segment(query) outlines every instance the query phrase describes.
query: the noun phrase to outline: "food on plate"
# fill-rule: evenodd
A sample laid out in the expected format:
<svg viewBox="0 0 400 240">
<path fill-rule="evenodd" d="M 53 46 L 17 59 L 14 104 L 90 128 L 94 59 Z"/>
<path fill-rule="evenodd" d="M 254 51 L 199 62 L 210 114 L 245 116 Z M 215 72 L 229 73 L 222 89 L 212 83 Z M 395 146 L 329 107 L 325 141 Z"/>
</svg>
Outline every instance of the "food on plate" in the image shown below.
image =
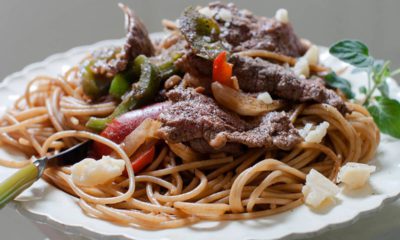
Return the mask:
<svg viewBox="0 0 400 240">
<path fill-rule="evenodd" d="M 380 130 L 393 136 L 400 136 L 394 124 L 395 116 L 385 107 L 391 107 L 400 113 L 398 101 L 389 98 L 385 88 L 386 78 L 391 74 L 386 64 L 380 64 L 369 55 L 365 45 L 357 41 L 343 41 L 331 47 L 331 54 L 363 70 L 370 68 L 373 73 L 370 88 L 363 89 L 363 102 L 357 102 L 348 81 L 319 61 L 319 50 L 317 46 L 297 36 L 286 10 L 279 9 L 274 18 L 260 17 L 231 3 L 225 4 L 216 2 L 204 7 L 188 7 L 177 21 L 163 21 L 166 32 L 162 38 L 150 38 L 145 25 L 131 9 L 121 4 L 126 20 L 127 35 L 122 45 L 96 49 L 60 77 L 38 76 L 29 82 L 24 93 L 7 111 L 1 119 L 0 142 L 23 153 L 30 159 L 22 163 L 1 158 L 0 164 L 10 167 L 22 167 L 41 157 L 57 154 L 89 139 L 90 148 L 82 159 L 74 159 L 75 164 L 48 164 L 42 178 L 60 189 L 78 198 L 80 206 L 88 216 L 126 225 L 149 229 L 175 228 L 206 220 L 229 220 L 259 218 L 287 211 L 303 204 L 318 208 L 325 200 L 335 198 L 339 191 L 336 181 L 342 182 L 352 188 L 363 186 L 374 168 L 366 165 L 374 156 L 380 141 Z M 372 93 L 377 89 L 383 94 L 379 98 Z"/>
<path fill-rule="evenodd" d="M 341 167 L 337 177 L 337 181 L 343 183 L 348 187 L 352 189 L 363 187 L 367 182 L 371 174 L 371 173 L 375 172 L 376 168 L 375 166 L 371 166 L 366 164 L 350 162 L 345 164 L 345 165 Z"/>
<path fill-rule="evenodd" d="M 313 169 L 309 173 L 306 178 L 306 182 L 302 190 L 306 204 L 316 208 L 320 207 L 323 203 L 334 199 L 336 195 L 340 192 L 340 188 L 327 178 L 323 175 L 317 171 Z"/>
</svg>

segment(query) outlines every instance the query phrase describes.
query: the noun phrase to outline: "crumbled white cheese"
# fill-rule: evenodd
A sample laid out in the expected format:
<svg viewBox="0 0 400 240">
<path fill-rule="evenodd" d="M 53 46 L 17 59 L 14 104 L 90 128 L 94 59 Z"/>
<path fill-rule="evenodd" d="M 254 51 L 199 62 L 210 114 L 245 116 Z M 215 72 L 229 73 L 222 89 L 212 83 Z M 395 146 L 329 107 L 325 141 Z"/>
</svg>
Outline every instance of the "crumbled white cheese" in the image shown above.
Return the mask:
<svg viewBox="0 0 400 240">
<path fill-rule="evenodd" d="M 199 13 L 203 14 L 204 15 L 209 18 L 213 18 L 217 13 L 217 10 L 215 9 L 211 9 L 208 7 L 204 7 L 200 9 L 199 8 Z"/>
<path fill-rule="evenodd" d="M 305 139 L 313 127 L 313 124 L 310 123 L 306 123 L 306 124 L 303 129 L 300 129 L 299 132 L 300 136 L 304 139 Z"/>
<path fill-rule="evenodd" d="M 232 19 L 232 12 L 229 10 L 224 8 L 218 9 L 210 9 L 209 7 L 206 7 L 199 9 L 199 12 L 207 17 L 225 21 L 226 23 L 230 23 Z"/>
<path fill-rule="evenodd" d="M 329 199 L 333 199 L 340 191 L 339 187 L 337 186 L 327 178 L 316 170 L 312 169 L 306 177 L 306 183 L 302 190 L 303 196 L 304 194 L 305 203 L 310 206 L 316 208 Z"/>
<path fill-rule="evenodd" d="M 264 93 L 260 93 L 257 97 L 258 100 L 260 100 L 266 104 L 270 104 L 273 103 L 273 99 L 272 98 L 268 92 L 262 92 Z"/>
<path fill-rule="evenodd" d="M 297 75 L 304 75 L 306 78 L 309 77 L 310 73 L 309 64 L 308 60 L 305 58 L 303 57 L 298 59 L 294 67 L 293 68 L 294 73 Z"/>
<path fill-rule="evenodd" d="M 285 9 L 279 9 L 276 11 L 275 18 L 276 20 L 283 23 L 289 23 L 288 11 Z"/>
<path fill-rule="evenodd" d="M 313 45 L 307 50 L 307 51 L 304 56 L 305 59 L 307 59 L 308 63 L 312 65 L 317 65 L 319 62 L 319 48 L 317 46 Z"/>
<path fill-rule="evenodd" d="M 316 128 L 308 132 L 307 136 L 303 139 L 307 142 L 314 143 L 320 143 L 327 133 L 327 131 L 329 127 L 329 123 L 325 121 L 316 126 Z"/>
<path fill-rule="evenodd" d="M 80 120 L 75 117 L 71 117 L 70 120 L 73 125 L 79 125 L 80 122 L 78 121 Z"/>
<path fill-rule="evenodd" d="M 352 189 L 359 188 L 365 185 L 367 182 L 369 178 L 371 173 L 375 172 L 376 168 L 375 166 L 371 166 L 366 164 L 350 162 L 341 167 L 337 178 L 338 182 L 342 182 L 344 183 L 346 187 L 348 187 Z"/>
<path fill-rule="evenodd" d="M 125 161 L 117 159 L 107 156 L 103 156 L 103 158 L 97 161 L 91 158 L 87 158 L 73 165 L 71 171 L 72 179 L 75 184 L 82 186 L 94 186 L 105 183 L 111 180 L 116 177 L 120 176 L 123 172 L 125 167 Z"/>
<path fill-rule="evenodd" d="M 222 10 L 221 8 L 217 14 L 217 18 L 222 20 L 226 22 L 231 22 L 232 18 L 232 12 L 226 9 L 222 8 Z"/>
</svg>

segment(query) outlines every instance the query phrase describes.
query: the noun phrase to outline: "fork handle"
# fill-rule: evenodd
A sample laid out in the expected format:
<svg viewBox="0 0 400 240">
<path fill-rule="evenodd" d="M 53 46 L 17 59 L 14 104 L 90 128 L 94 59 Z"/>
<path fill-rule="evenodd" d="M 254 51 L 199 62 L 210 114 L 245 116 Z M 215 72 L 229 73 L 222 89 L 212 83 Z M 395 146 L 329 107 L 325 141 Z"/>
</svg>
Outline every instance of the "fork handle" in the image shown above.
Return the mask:
<svg viewBox="0 0 400 240">
<path fill-rule="evenodd" d="M 22 192 L 31 186 L 31 185 L 38 180 L 40 173 L 38 166 L 34 163 L 30 163 L 30 164 L 19 170 L 14 174 L 5 180 L 0 184 L 0 209 L 2 209 L 9 201 L 13 200 Z"/>
</svg>

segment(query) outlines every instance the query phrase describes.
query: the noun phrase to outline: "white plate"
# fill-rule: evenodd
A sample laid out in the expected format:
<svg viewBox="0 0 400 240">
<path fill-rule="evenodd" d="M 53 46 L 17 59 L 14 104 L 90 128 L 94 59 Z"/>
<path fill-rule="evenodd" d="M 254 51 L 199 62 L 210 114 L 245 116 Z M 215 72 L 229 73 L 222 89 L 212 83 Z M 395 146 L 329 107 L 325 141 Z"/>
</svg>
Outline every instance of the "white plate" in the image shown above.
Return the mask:
<svg viewBox="0 0 400 240">
<path fill-rule="evenodd" d="M 75 198 L 57 189 L 41 180 L 24 193 L 12 206 L 23 215 L 34 221 L 45 223 L 63 232 L 95 239 L 179 240 L 197 240 L 220 239 L 240 240 L 247 239 L 259 240 L 264 239 L 290 239 L 313 236 L 327 230 L 348 225 L 355 221 L 360 217 L 379 209 L 383 204 L 393 201 L 400 196 L 400 166 L 398 156 L 400 142 L 384 135 L 376 159 L 371 163 L 377 166 L 377 172 L 373 174 L 369 186 L 347 195 L 343 193 L 339 195 L 340 202 L 335 206 L 322 212 L 313 212 L 304 205 L 292 211 L 273 216 L 253 220 L 217 222 L 205 222 L 188 227 L 161 231 L 146 231 L 130 227 L 123 227 L 104 221 L 87 217 L 81 210 Z M 10 75 L 0 85 L 0 114 L 22 93 L 28 80 L 39 74 L 57 75 L 77 63 L 88 52 L 98 47 L 118 44 L 121 40 L 110 40 L 97 43 L 93 45 L 75 48 L 65 53 L 53 55 L 42 62 L 29 65 L 20 72 Z M 324 63 L 336 69 L 342 68 L 346 65 L 331 57 L 324 48 L 321 57 Z M 359 74 L 352 74 L 348 70 L 346 76 L 351 79 L 356 89 L 358 85 L 366 83 L 365 75 Z M 16 170 L 0 167 L 0 181 L 11 174 Z M 389 84 L 394 98 L 398 92 L 399 87 L 393 81 Z M 0 157 L 9 154 L 0 148 Z"/>
</svg>

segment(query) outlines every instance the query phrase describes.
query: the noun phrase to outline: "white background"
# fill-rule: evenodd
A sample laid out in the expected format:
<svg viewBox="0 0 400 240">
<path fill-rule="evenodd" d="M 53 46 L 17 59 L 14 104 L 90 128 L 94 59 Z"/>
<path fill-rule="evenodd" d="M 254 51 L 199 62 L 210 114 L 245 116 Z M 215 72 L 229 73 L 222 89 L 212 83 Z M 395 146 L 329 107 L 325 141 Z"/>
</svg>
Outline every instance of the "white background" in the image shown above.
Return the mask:
<svg viewBox="0 0 400 240">
<path fill-rule="evenodd" d="M 29 63 L 40 61 L 53 53 L 65 51 L 72 47 L 112 38 L 119 38 L 124 37 L 123 16 L 117 5 L 118 1 L 106 0 L 12 0 L 0 0 L 0 79 L 22 68 Z M 273 16 L 276 9 L 283 7 L 288 9 L 290 19 L 297 33 L 301 36 L 309 39 L 318 44 L 328 46 L 335 41 L 345 38 L 356 38 L 362 40 L 370 47 L 370 51 L 374 56 L 392 61 L 393 67 L 400 66 L 400 16 L 398 12 L 400 8 L 400 1 L 392 0 L 375 1 L 371 0 L 333 1 L 324 0 L 282 1 L 262 0 L 256 1 L 236 0 L 237 5 L 244 7 L 260 15 Z M 398 239 L 400 223 L 400 203 L 392 204 L 373 216 L 363 219 L 349 228 L 333 231 L 316 238 L 319 239 Z M 151 0 L 137 1 L 123 1 L 133 8 L 146 24 L 150 31 L 158 31 L 162 29 L 160 23 L 162 18 L 174 19 L 179 15 L 182 9 L 189 5 L 201 5 L 208 1 Z M 29 222 L 8 209 L 0 210 L 0 239 L 22 239 L 37 240 L 45 238 Z"/>
</svg>

